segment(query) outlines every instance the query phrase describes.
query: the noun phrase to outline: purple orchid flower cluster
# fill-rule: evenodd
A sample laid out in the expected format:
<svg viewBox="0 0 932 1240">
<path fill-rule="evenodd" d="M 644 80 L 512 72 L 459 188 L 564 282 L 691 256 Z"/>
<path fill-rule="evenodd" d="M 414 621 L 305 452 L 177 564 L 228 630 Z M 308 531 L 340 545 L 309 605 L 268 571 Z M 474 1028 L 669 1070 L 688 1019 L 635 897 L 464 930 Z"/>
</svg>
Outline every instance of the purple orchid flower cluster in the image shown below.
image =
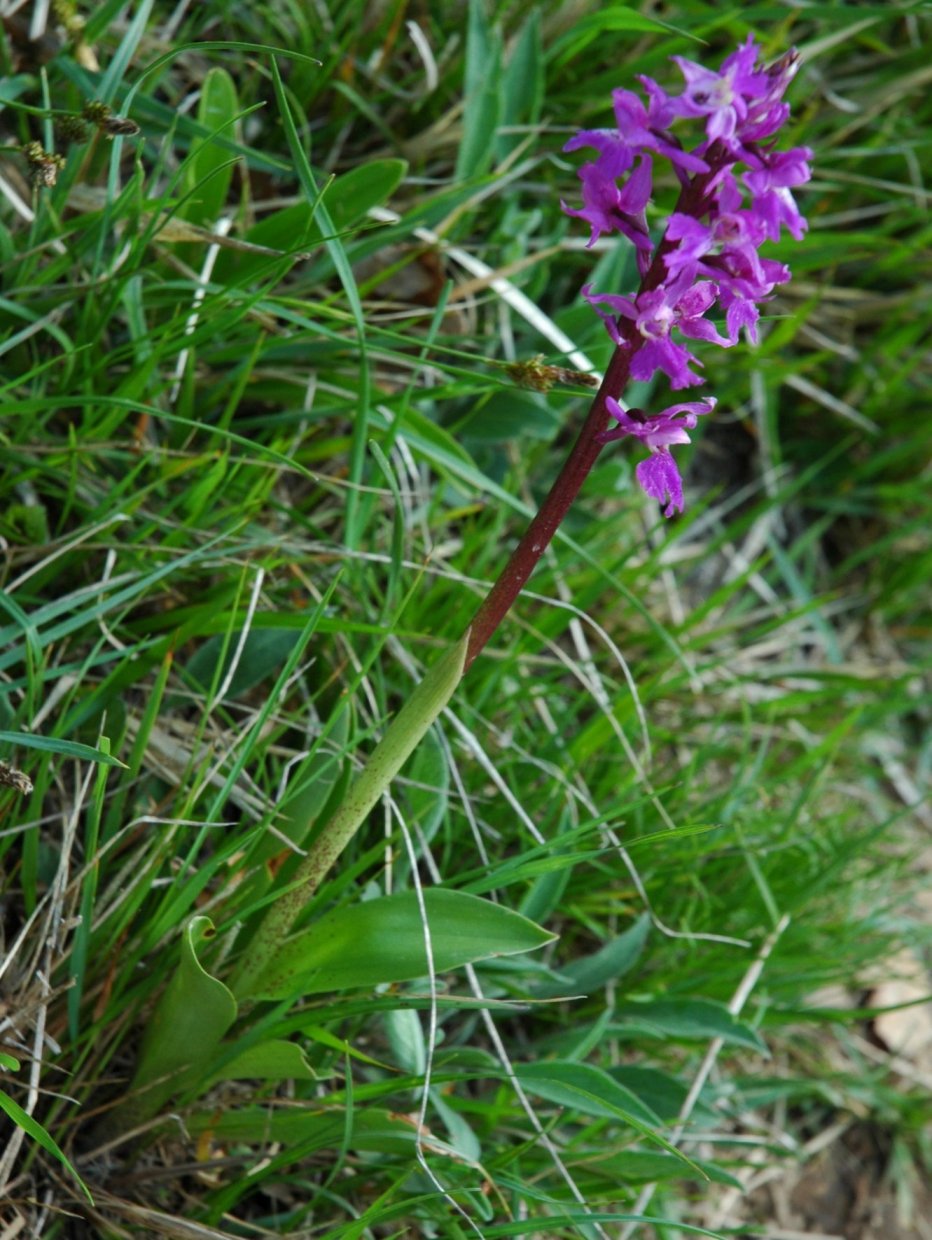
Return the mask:
<svg viewBox="0 0 932 1240">
<path fill-rule="evenodd" d="M 792 275 L 785 264 L 759 256 L 760 245 L 779 238 L 782 226 L 798 241 L 807 229 L 791 192 L 810 178 L 810 149 L 775 150 L 775 136 L 791 112 L 782 97 L 800 62 L 794 49 L 769 66 L 762 65 L 753 35 L 714 72 L 679 56 L 673 57 L 686 81 L 681 95 L 669 95 L 652 78 L 640 76 L 648 101 L 623 88 L 613 91 L 616 130 L 582 130 L 563 149 L 594 148 L 599 156 L 579 170 L 584 205 L 578 210 L 562 204 L 565 212 L 589 222 L 591 247 L 602 234 L 621 233 L 635 245 L 641 284 L 635 297 L 595 292 L 587 284 L 582 293 L 603 319 L 614 343 L 629 354 L 629 376 L 645 382 L 662 370 L 675 390 L 703 383 L 695 369 L 703 364 L 671 334 L 731 348 L 743 331 L 756 344 L 760 305 Z M 682 480 L 669 448 L 687 442 L 699 416 L 712 411 L 716 399 L 675 404 L 655 415 L 625 409 L 610 395 L 604 404 L 618 426 L 599 435 L 601 443 L 634 435 L 650 449 L 650 456 L 636 467 L 636 478 L 645 494 L 665 504 L 666 517 L 683 509 Z M 646 223 L 646 208 L 652 193 L 653 162 L 658 157 L 669 160 L 682 188 L 660 244 L 655 248 Z M 704 121 L 704 139 L 691 150 L 685 150 L 669 127 L 681 118 Z M 724 334 L 704 316 L 717 305 L 724 314 Z"/>
</svg>

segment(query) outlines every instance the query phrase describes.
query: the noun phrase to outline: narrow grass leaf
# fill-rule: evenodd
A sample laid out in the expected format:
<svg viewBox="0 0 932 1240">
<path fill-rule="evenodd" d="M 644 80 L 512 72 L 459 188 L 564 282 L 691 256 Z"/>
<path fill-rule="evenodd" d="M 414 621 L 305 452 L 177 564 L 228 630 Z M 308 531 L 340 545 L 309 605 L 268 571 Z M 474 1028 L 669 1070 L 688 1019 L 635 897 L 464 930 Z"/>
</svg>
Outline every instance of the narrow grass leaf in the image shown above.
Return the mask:
<svg viewBox="0 0 932 1240">
<path fill-rule="evenodd" d="M 531 12 L 515 41 L 502 76 L 502 124 L 506 127 L 521 125 L 533 126 L 539 120 L 544 93 L 544 68 L 540 10 L 535 8 Z M 496 140 L 496 153 L 500 162 L 526 138 L 523 134 L 498 133 Z"/>
<path fill-rule="evenodd" d="M 145 31 L 155 0 L 144 0 L 137 7 L 122 39 L 112 59 L 99 84 L 97 96 L 104 103 L 111 103 L 116 95 L 117 88 L 131 62 Z"/>
<path fill-rule="evenodd" d="M 294 160 L 295 170 L 308 202 L 314 204 L 314 218 L 326 237 L 325 246 L 342 284 L 356 328 L 358 353 L 358 397 L 350 457 L 350 488 L 348 492 L 345 518 L 347 546 L 352 550 L 358 543 L 360 531 L 357 527 L 358 487 L 362 483 L 366 443 L 368 432 L 371 381 L 367 351 L 365 317 L 351 265 L 319 191 L 290 109 L 276 61 L 273 56 L 271 64 L 274 89 L 289 149 Z"/>
<path fill-rule="evenodd" d="M 4 1111 L 16 1125 L 24 1131 L 44 1149 L 59 1161 L 74 1179 L 91 1205 L 95 1204 L 91 1193 L 73 1165 L 59 1146 L 42 1125 L 26 1112 L 12 1098 L 0 1089 L 0 1110 Z"/>
<path fill-rule="evenodd" d="M 26 733 L 4 731 L 0 733 L 0 742 L 23 748 L 53 753 L 63 757 L 70 757 L 85 761 L 97 762 L 107 766 L 113 766 L 126 769 L 126 764 L 105 750 L 96 748 L 89 745 L 53 737 L 48 737 Z"/>
</svg>

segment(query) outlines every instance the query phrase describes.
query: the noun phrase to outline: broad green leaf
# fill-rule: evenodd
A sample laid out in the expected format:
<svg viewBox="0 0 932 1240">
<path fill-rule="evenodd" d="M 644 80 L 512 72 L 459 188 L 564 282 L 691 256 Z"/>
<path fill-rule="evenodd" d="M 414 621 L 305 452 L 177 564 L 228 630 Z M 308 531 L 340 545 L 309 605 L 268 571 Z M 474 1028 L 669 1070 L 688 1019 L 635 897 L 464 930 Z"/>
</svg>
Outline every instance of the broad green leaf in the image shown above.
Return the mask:
<svg viewBox="0 0 932 1240">
<path fill-rule="evenodd" d="M 4 1111 L 16 1125 L 24 1131 L 44 1149 L 58 1160 L 75 1180 L 90 1204 L 94 1204 L 93 1198 L 89 1190 L 68 1158 L 44 1127 L 25 1111 L 10 1097 L 0 1089 L 0 1110 Z"/>
<path fill-rule="evenodd" d="M 622 1183 L 642 1183 L 681 1178 L 692 1174 L 691 1169 L 685 1168 L 681 1160 L 669 1154 L 658 1151 L 626 1150 L 606 1157 L 587 1160 L 586 1165 L 587 1171 Z M 710 1181 L 744 1189 L 740 1182 L 710 1161 L 694 1159 L 695 1163 Z"/>
<path fill-rule="evenodd" d="M 364 219 L 369 210 L 386 202 L 406 175 L 408 166 L 405 160 L 394 158 L 383 158 L 361 164 L 334 179 L 327 187 L 323 197 L 333 227 L 338 231 L 343 231 Z"/>
<path fill-rule="evenodd" d="M 226 1063 L 210 1077 L 210 1084 L 225 1080 L 317 1080 L 317 1075 L 308 1062 L 300 1046 L 296 1043 L 282 1039 L 272 1039 L 253 1046 L 247 1047 Z"/>
<path fill-rule="evenodd" d="M 186 192 L 190 191 L 191 195 L 180 209 L 186 219 L 198 224 L 213 225 L 222 213 L 233 173 L 230 151 L 210 138 L 192 141 L 184 184 Z M 229 73 L 224 68 L 214 67 L 209 70 L 204 80 L 197 115 L 198 122 L 212 133 L 218 132 L 229 138 L 234 137 L 235 119 L 239 110 L 236 87 Z"/>
<path fill-rule="evenodd" d="M 494 141 L 502 115 L 502 89 L 501 74 L 502 42 L 498 30 L 489 26 L 484 10 L 484 0 L 470 0 L 467 29 L 464 92 L 463 131 L 456 163 L 455 180 L 466 180 L 485 171 L 491 162 Z"/>
<path fill-rule="evenodd" d="M 566 1061 L 542 1061 L 516 1066 L 516 1073 L 525 1089 L 560 1105 L 571 1107 L 585 1114 L 618 1119 L 632 1127 L 650 1141 L 661 1146 L 684 1164 L 698 1171 L 696 1165 L 654 1130 L 662 1125 L 660 1119 L 634 1095 L 620 1085 L 605 1071 L 592 1065 Z"/>
<path fill-rule="evenodd" d="M 312 248 L 331 236 L 349 229 L 363 219 L 369 210 L 386 202 L 407 173 L 407 163 L 399 159 L 381 159 L 370 161 L 334 178 L 324 189 L 320 200 L 329 214 L 329 231 L 325 231 L 314 218 L 314 206 L 308 202 L 301 202 L 282 209 L 262 219 L 249 230 L 246 240 L 251 244 L 287 253 Z M 235 270 L 237 280 L 244 282 L 269 267 L 270 257 L 262 254 L 230 253 L 223 255 L 216 270 L 222 274 Z"/>
<path fill-rule="evenodd" d="M 331 911 L 306 930 L 286 940 L 269 966 L 249 989 L 250 997 L 279 999 L 331 990 L 366 987 L 424 977 L 428 972 L 424 927 L 416 892 L 408 891 Z M 431 888 L 423 893 L 429 924 L 434 969 L 438 974 L 479 960 L 534 950 L 553 940 L 555 936 L 511 910 L 465 893 Z"/>
<path fill-rule="evenodd" d="M 768 1048 L 758 1033 L 749 1026 L 733 1017 L 724 1005 L 706 999 L 683 999 L 679 1000 L 661 1000 L 645 1003 L 627 1003 L 619 1005 L 615 1014 L 624 1021 L 630 1021 L 647 1029 L 676 1038 L 690 1040 L 720 1038 L 727 1044 L 743 1046 L 768 1056 Z"/>
<path fill-rule="evenodd" d="M 616 1081 L 604 1070 L 593 1065 L 565 1060 L 545 1060 L 516 1066 L 515 1070 L 522 1085 L 540 1096 L 558 1104 L 568 1106 L 587 1114 L 612 1118 L 632 1116 L 640 1124 L 658 1128 L 662 1126 L 662 1120 L 632 1092 Z"/>
<path fill-rule="evenodd" d="M 13 1056 L 4 1051 L 0 1051 L 0 1067 L 4 1068 L 11 1071 L 15 1071 L 19 1069 L 20 1065 L 19 1061 Z"/>
<path fill-rule="evenodd" d="M 186 1127 L 194 1134 L 209 1133 L 217 1140 L 261 1146 L 281 1142 L 284 1146 L 302 1145 L 302 1156 L 320 1149 L 348 1147 L 357 1151 L 412 1156 L 417 1130 L 414 1120 L 388 1111 L 371 1108 L 354 1110 L 348 1125 L 346 1112 L 342 1107 L 326 1108 L 317 1103 L 288 1104 L 277 1110 L 273 1102 L 267 1106 L 254 1106 L 228 1110 L 221 1113 L 207 1112 L 186 1117 Z M 455 1150 L 432 1135 L 429 1140 L 430 1148 L 455 1156 Z"/>
<path fill-rule="evenodd" d="M 494 393 L 478 407 L 465 424 L 462 435 L 468 442 L 484 444 L 489 443 L 518 442 L 528 439 L 550 441 L 560 428 L 563 418 L 541 398 L 527 392 L 498 391 Z"/>
<path fill-rule="evenodd" d="M 114 756 L 94 747 L 84 744 L 53 737 L 48 737 L 26 733 L 3 731 L 0 735 L 0 743 L 7 743 L 18 747 L 54 753 L 66 757 L 73 757 L 81 760 L 97 762 L 106 765 L 125 768 L 125 764 Z"/>
<path fill-rule="evenodd" d="M 0 82 L 0 104 L 11 103 L 24 93 L 36 89 L 36 78 L 29 74 L 5 75 Z"/>
<path fill-rule="evenodd" d="M 168 1098 L 180 1090 L 208 1080 L 222 1038 L 237 1016 L 237 1006 L 232 994 L 224 984 L 206 972 L 198 958 L 198 947 L 213 935 L 213 924 L 207 916 L 197 915 L 189 920 L 182 934 L 180 961 L 146 1028 L 138 1065 L 127 1104 L 135 1117 L 154 1115 Z"/>
<path fill-rule="evenodd" d="M 672 1076 L 657 1069 L 626 1065 L 609 1068 L 608 1073 L 619 1083 L 637 1096 L 644 1104 L 661 1117 L 664 1122 L 674 1119 L 679 1113 L 687 1095 L 687 1089 L 681 1082 Z"/>
<path fill-rule="evenodd" d="M 393 1054 L 393 1062 L 408 1074 L 414 1076 L 422 1076 L 426 1070 L 427 1056 L 426 1045 L 423 1028 L 419 1014 L 411 1009 L 396 1009 L 385 1014 L 384 1021 L 388 1042 Z"/>
<path fill-rule="evenodd" d="M 239 697 L 267 677 L 276 674 L 285 663 L 299 640 L 299 634 L 293 630 L 257 627 L 250 630 L 243 642 L 236 667 L 226 694 L 227 699 Z M 198 649 L 187 663 L 184 671 L 208 691 L 215 679 L 220 684 L 230 668 L 240 640 L 240 633 L 234 632 L 227 638 L 223 635 L 213 635 Z M 227 648 L 220 677 L 216 677 L 217 667 L 225 644 Z"/>
<path fill-rule="evenodd" d="M 650 928 L 650 918 L 645 914 L 625 931 L 593 954 L 579 958 L 560 968 L 560 974 L 570 979 L 572 986 L 581 993 L 590 994 L 608 982 L 616 980 L 632 969 L 642 954 Z"/>
<path fill-rule="evenodd" d="M 540 9 L 534 8 L 515 40 L 503 74 L 502 126 L 533 125 L 539 120 L 544 93 L 545 76 L 544 71 Z M 520 143 L 527 140 L 528 134 L 499 133 L 496 140 L 496 152 L 499 160 L 503 159 Z"/>
</svg>

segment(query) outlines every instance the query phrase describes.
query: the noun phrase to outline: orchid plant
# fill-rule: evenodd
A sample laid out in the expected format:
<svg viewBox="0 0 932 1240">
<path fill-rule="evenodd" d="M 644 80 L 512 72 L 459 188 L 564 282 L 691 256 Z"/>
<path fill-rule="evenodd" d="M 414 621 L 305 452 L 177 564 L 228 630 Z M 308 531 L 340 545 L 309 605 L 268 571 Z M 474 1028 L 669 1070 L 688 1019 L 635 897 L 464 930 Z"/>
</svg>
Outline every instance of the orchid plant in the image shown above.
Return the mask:
<svg viewBox="0 0 932 1240">
<path fill-rule="evenodd" d="M 783 96 L 800 63 L 792 50 L 767 67 L 752 36 L 714 71 L 674 56 L 686 84 L 681 94 L 670 94 L 648 76 L 640 79 L 647 99 L 623 88 L 613 92 L 615 127 L 581 131 L 565 147 L 597 152 L 579 171 L 583 206 L 563 209 L 590 225 L 589 245 L 618 232 L 635 246 L 640 285 L 629 292 L 583 290 L 583 295 L 604 322 L 615 349 L 583 426 L 553 486 L 461 638 L 424 676 L 283 888 L 261 901 L 267 906 L 258 927 L 247 930 L 228 986 L 205 974 L 195 958 L 205 918 L 186 937 L 182 961 L 186 980 L 170 987 L 152 1028 L 195 1023 L 201 1041 L 167 1052 L 164 1037 L 150 1036 L 134 1083 L 149 1099 L 124 1111 L 117 1122 L 125 1128 L 155 1111 L 171 1089 L 170 1074 L 184 1064 L 188 1082 L 199 1061 L 206 1065 L 243 1005 L 302 994 L 302 980 L 328 974 L 314 926 L 294 931 L 318 887 L 416 746 L 444 709 L 466 671 L 491 638 L 534 569 L 604 447 L 626 437 L 638 441 L 648 452 L 635 471 L 640 488 L 670 517 L 684 509 L 683 483 L 671 449 L 689 442 L 689 433 L 716 405 L 715 397 L 674 403 L 655 412 L 625 407 L 622 398 L 629 379 L 646 381 L 661 373 L 674 391 L 702 385 L 702 362 L 683 340 L 732 348 L 743 334 L 757 342 L 760 308 L 790 276 L 788 267 L 759 253 L 764 242 L 777 239 L 784 228 L 798 240 L 807 228 L 792 193 L 810 177 L 808 148 L 779 151 L 775 139 L 790 113 Z M 655 237 L 648 219 L 656 161 L 667 160 L 680 184 L 679 197 L 662 233 Z M 515 919 L 506 929 L 517 952 L 547 940 L 547 933 L 494 904 L 489 916 Z M 425 903 L 435 944 L 443 939 L 433 920 L 448 915 L 457 929 L 486 902 L 462 895 L 471 907 Z M 328 944 L 354 931 L 337 913 L 326 915 Z M 435 962 L 448 968 L 480 957 L 455 946 Z M 699 139 L 689 148 L 673 129 L 698 127 Z M 420 975 L 417 964 L 413 971 L 379 978 L 388 982 Z M 198 1003 L 211 1010 L 211 1020 L 194 1019 Z M 422 907 L 410 905 L 418 935 Z M 367 917 L 378 919 L 377 901 L 369 901 Z M 717 309 L 723 318 L 717 326 L 708 316 Z"/>
</svg>

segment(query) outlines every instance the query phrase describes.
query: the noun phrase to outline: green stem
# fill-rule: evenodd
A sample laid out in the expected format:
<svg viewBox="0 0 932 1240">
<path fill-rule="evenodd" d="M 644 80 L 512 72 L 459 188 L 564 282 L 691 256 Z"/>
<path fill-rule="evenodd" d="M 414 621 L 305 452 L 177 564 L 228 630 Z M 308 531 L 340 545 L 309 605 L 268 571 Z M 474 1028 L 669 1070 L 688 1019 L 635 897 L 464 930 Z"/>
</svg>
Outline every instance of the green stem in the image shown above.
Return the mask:
<svg viewBox="0 0 932 1240">
<path fill-rule="evenodd" d="M 276 954 L 281 943 L 325 876 L 348 844 L 404 763 L 449 701 L 463 674 L 469 632 L 444 653 L 419 682 L 356 778 L 336 813 L 323 830 L 297 869 L 293 882 L 279 895 L 270 907 L 253 940 L 246 949 L 230 986 L 237 999 L 248 998 Z"/>
</svg>

